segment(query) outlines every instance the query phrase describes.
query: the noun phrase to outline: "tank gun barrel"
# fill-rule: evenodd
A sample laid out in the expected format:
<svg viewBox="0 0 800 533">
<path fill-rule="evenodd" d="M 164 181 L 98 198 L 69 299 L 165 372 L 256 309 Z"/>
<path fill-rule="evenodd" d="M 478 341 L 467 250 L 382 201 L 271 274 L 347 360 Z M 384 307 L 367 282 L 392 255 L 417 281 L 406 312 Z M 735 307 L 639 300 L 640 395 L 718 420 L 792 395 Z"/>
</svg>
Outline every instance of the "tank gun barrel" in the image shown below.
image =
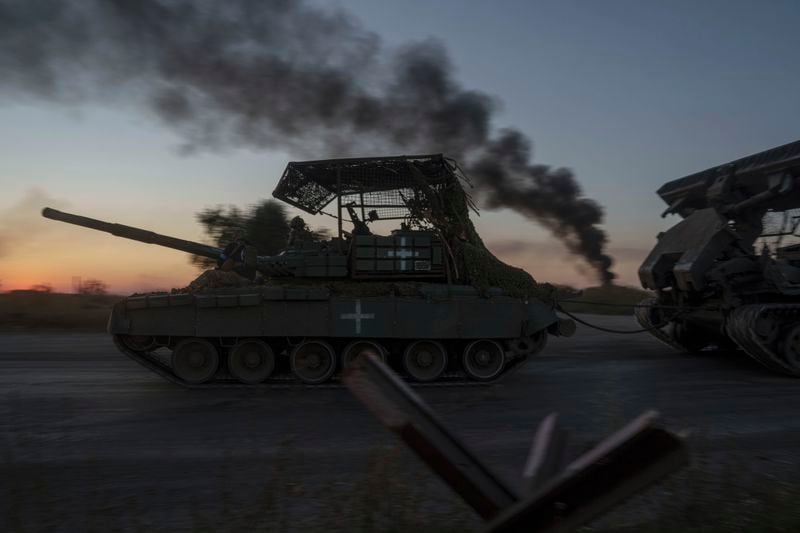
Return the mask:
<svg viewBox="0 0 800 533">
<path fill-rule="evenodd" d="M 174 249 L 188 253 L 219 260 L 223 254 L 223 249 L 191 241 L 163 235 L 139 228 L 115 223 L 111 223 L 91 218 L 60 211 L 47 207 L 42 210 L 42 215 L 47 218 L 80 226 L 95 230 L 109 233 L 115 236 Z M 306 266 L 306 258 L 301 255 L 279 255 L 275 256 L 259 255 L 256 260 L 256 270 L 269 277 L 294 277 L 308 275 L 303 273 Z M 343 277 L 347 275 L 346 262 L 346 256 L 340 255 L 323 264 L 323 271 L 329 262 L 333 268 L 325 272 L 334 277 Z"/>
<path fill-rule="evenodd" d="M 213 259 L 219 259 L 223 251 L 219 248 L 199 243 L 163 235 L 150 231 L 122 224 L 112 223 L 60 211 L 45 206 L 42 212 L 43 217 L 80 226 L 95 230 L 109 233 L 115 236 L 129 239 L 145 243 L 154 244 Z"/>
</svg>

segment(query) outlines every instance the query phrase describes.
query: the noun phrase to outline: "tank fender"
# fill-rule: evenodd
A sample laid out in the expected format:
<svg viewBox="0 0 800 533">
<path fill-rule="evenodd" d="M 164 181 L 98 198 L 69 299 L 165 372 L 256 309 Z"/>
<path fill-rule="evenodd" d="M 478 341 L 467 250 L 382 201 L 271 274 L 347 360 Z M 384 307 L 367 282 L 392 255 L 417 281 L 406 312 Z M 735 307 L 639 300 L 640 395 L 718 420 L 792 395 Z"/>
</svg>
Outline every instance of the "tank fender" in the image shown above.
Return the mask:
<svg viewBox="0 0 800 533">
<path fill-rule="evenodd" d="M 552 307 L 539 300 L 529 300 L 527 303 L 527 318 L 523 326 L 522 336 L 530 336 L 538 332 L 546 329 L 553 325 L 558 323 L 559 318 Z"/>
<path fill-rule="evenodd" d="M 107 324 L 107 332 L 111 334 L 126 334 L 130 332 L 131 326 L 131 321 L 127 314 L 126 305 L 126 301 L 121 301 L 114 305 Z"/>
</svg>

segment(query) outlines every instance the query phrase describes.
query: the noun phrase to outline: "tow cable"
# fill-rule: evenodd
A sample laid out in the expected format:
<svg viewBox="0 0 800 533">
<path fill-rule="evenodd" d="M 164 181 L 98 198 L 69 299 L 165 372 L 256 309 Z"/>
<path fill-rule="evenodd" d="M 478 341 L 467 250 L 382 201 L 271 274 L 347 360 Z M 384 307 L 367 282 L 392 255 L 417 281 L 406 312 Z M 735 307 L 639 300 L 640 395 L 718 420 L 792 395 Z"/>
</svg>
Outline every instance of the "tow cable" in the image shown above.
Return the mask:
<svg viewBox="0 0 800 533">
<path fill-rule="evenodd" d="M 689 312 L 699 309 L 700 308 L 687 308 L 678 306 L 674 306 L 633 304 L 617 304 L 601 302 L 595 302 L 576 300 L 562 300 L 556 302 L 556 310 L 564 314 L 577 322 L 590 328 L 605 332 L 617 334 L 635 334 L 657 330 L 668 324 L 677 317 Z M 590 323 L 565 310 L 561 304 L 562 302 L 567 303 L 571 303 L 593 305 L 610 307 L 641 308 L 653 308 L 678 310 L 678 312 L 669 319 L 660 324 L 635 330 L 618 330 L 604 327 Z"/>
</svg>

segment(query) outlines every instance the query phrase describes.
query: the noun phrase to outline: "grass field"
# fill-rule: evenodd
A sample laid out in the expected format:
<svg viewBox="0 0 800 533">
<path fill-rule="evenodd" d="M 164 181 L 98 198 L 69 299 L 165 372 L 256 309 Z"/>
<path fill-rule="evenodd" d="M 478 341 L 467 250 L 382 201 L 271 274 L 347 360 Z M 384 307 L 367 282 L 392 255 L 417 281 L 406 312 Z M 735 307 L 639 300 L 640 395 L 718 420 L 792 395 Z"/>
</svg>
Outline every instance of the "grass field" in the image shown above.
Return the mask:
<svg viewBox="0 0 800 533">
<path fill-rule="evenodd" d="M 90 331 L 104 331 L 113 303 L 120 300 L 121 296 L 107 295 L 59 294 L 28 291 L 15 291 L 15 292 L 0 294 L 0 330 L 27 329 L 48 329 Z"/>
<path fill-rule="evenodd" d="M 653 296 L 653 293 L 629 286 L 610 285 L 584 289 L 582 294 L 571 299 L 576 300 L 576 304 L 565 301 L 561 305 L 568 311 L 574 313 L 605 314 L 616 315 L 633 315 L 633 306 L 645 299 Z M 611 305 L 599 305 L 601 304 L 613 304 Z"/>
</svg>

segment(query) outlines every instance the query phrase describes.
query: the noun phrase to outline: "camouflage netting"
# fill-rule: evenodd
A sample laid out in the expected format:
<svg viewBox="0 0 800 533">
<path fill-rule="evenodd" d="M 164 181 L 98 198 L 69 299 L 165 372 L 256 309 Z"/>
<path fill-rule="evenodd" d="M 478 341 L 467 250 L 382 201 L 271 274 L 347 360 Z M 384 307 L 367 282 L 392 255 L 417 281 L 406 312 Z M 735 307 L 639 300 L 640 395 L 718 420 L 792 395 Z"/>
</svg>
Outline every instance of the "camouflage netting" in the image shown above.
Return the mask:
<svg viewBox="0 0 800 533">
<path fill-rule="evenodd" d="M 191 293 L 195 293 L 222 288 L 231 287 L 244 287 L 253 285 L 253 282 L 232 271 L 226 271 L 216 269 L 205 271 L 186 287 L 182 289 L 175 290 L 174 292 Z"/>
<path fill-rule="evenodd" d="M 464 190 L 458 178 L 462 173 L 454 162 L 448 161 L 455 178 L 448 187 L 435 189 L 428 185 L 423 175 L 416 173 L 423 200 L 407 202 L 412 221 L 423 226 L 427 222 L 440 232 L 448 246 L 455 269 L 458 282 L 471 285 L 483 291 L 491 287 L 499 287 L 510 295 L 522 297 L 535 296 L 544 298 L 550 295 L 552 287 L 548 284 L 538 284 L 530 274 L 523 270 L 506 264 L 493 255 L 486 247 L 470 219 L 469 210 L 477 211 L 470 197 Z"/>
</svg>

